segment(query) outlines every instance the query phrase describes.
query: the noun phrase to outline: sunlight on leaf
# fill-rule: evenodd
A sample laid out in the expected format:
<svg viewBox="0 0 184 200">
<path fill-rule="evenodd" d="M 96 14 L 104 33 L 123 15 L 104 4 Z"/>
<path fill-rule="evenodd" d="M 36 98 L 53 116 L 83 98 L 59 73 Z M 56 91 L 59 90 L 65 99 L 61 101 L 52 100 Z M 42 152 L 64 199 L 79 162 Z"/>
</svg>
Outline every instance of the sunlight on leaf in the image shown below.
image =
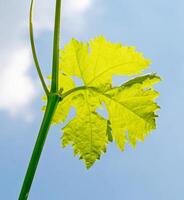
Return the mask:
<svg viewBox="0 0 184 200">
<path fill-rule="evenodd" d="M 78 155 L 85 161 L 87 169 L 91 167 L 97 159 L 100 159 L 101 154 L 106 151 L 106 147 L 109 142 L 115 141 L 118 147 L 123 151 L 126 143 L 130 143 L 134 148 L 137 141 L 143 141 L 150 131 L 156 128 L 155 118 L 158 116 L 154 112 L 160 108 L 153 100 L 160 94 L 153 89 L 153 85 L 161 80 L 156 74 L 149 74 L 140 76 L 132 79 L 117 87 L 112 87 L 112 78 L 114 75 L 125 76 L 131 76 L 140 74 L 149 67 L 150 60 L 144 58 L 142 54 L 136 51 L 134 47 L 123 46 L 120 44 L 114 44 L 108 41 L 103 36 L 99 36 L 87 43 L 78 42 L 76 39 L 72 39 L 61 51 L 60 60 L 60 64 L 59 87 L 62 88 L 64 98 L 60 103 L 53 119 L 54 124 L 65 121 L 71 107 L 76 108 L 76 114 L 63 129 L 62 144 L 64 148 L 68 145 L 72 145 L 74 150 L 74 155 Z M 77 89 L 71 77 L 78 77 L 84 85 Z M 97 111 L 103 104 L 106 109 L 108 114 L 107 119 Z"/>
</svg>

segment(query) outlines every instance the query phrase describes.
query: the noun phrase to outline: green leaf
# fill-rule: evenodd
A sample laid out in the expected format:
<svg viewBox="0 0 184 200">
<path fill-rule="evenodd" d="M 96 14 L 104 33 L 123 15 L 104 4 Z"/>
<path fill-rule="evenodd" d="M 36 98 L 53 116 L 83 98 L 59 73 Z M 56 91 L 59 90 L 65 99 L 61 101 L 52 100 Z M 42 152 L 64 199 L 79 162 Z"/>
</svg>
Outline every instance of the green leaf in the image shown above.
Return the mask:
<svg viewBox="0 0 184 200">
<path fill-rule="evenodd" d="M 105 103 L 109 114 L 109 118 L 111 125 L 113 137 L 120 149 L 124 151 L 124 146 L 127 141 L 134 146 L 136 145 L 136 141 L 143 141 L 146 135 L 152 130 L 156 128 L 155 119 L 155 112 L 159 107 L 153 100 L 158 96 L 158 92 L 153 90 L 152 85 L 160 81 L 159 77 L 153 74 L 152 75 L 148 75 L 136 78 L 131 80 L 119 87 L 112 89 L 105 93 L 101 95 L 103 100 Z"/>
<path fill-rule="evenodd" d="M 101 158 L 100 157 L 101 153 L 106 151 L 106 144 L 108 143 L 107 132 L 107 120 L 95 112 L 95 107 L 96 103 L 95 101 L 95 97 L 93 98 L 88 90 L 81 92 L 76 98 L 73 103 L 74 103 L 77 109 L 77 112 L 75 117 L 63 128 L 63 132 L 62 143 L 64 147 L 70 144 L 73 146 L 75 155 L 80 155 L 80 158 L 85 160 L 85 161 L 87 168 L 91 167 L 96 160 Z"/>
<path fill-rule="evenodd" d="M 123 46 L 120 44 L 114 44 L 105 40 L 104 36 L 100 36 L 89 42 L 89 44 L 87 43 L 78 42 L 77 40 L 73 39 L 69 42 L 61 52 L 61 60 L 60 69 L 68 75 L 76 76 L 82 79 L 85 85 L 92 86 L 98 86 L 104 84 L 111 84 L 113 74 L 114 75 L 131 75 L 140 74 L 143 70 L 147 68 L 150 63 L 150 60 L 143 58 L 142 54 L 135 51 L 135 47 L 131 47 Z"/>
<path fill-rule="evenodd" d="M 106 41 L 104 37 L 100 36 L 92 40 L 88 43 L 83 43 L 73 39 L 69 43 L 65 45 L 64 50 L 61 50 L 60 63 L 60 88 L 63 88 L 63 92 L 61 95 L 63 99 L 57 109 L 54 119 L 55 123 L 64 122 L 71 106 L 76 109 L 76 114 L 63 129 L 62 143 L 65 148 L 68 145 L 72 145 L 74 150 L 74 154 L 79 156 L 85 161 L 87 168 L 91 167 L 97 159 L 99 159 L 101 154 L 106 151 L 106 147 L 109 142 L 115 141 L 117 145 L 121 150 L 125 150 L 125 144 L 128 143 L 135 147 L 137 141 L 143 141 L 150 131 L 156 128 L 155 118 L 158 116 L 154 113 L 160 108 L 154 101 L 159 93 L 153 89 L 153 85 L 161 80 L 156 74 L 149 74 L 137 77 L 130 80 L 118 87 L 112 87 L 112 75 L 120 75 L 129 76 L 139 74 L 144 70 L 148 68 L 150 61 L 144 58 L 141 53 L 136 52 L 135 47 L 128 47 Z M 73 82 L 70 86 L 70 82 L 72 76 L 76 76 L 82 80 L 84 86 L 75 86 Z M 104 104 L 108 113 L 108 117 L 104 118 L 96 110 Z M 64 74 L 66 80 L 62 79 Z"/>
</svg>

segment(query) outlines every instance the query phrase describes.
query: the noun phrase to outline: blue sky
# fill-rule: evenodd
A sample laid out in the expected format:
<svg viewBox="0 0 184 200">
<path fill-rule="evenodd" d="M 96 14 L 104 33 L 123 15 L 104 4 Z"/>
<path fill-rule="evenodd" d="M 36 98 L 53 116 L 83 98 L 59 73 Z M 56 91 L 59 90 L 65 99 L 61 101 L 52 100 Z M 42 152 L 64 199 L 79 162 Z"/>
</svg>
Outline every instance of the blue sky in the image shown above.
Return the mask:
<svg viewBox="0 0 184 200">
<path fill-rule="evenodd" d="M 147 137 L 144 143 L 139 143 L 135 150 L 128 145 L 124 153 L 119 151 L 114 144 L 110 144 L 106 153 L 90 170 L 86 170 L 83 163 L 73 156 L 72 148 L 60 149 L 61 126 L 54 127 L 50 130 L 30 194 L 30 200 L 56 200 L 60 199 L 69 200 L 73 199 L 80 200 L 99 200 L 103 199 L 110 200 L 149 200 L 184 200 L 184 172 L 184 147 L 183 118 L 184 108 L 183 104 L 184 94 L 182 87 L 184 79 L 184 56 L 183 42 L 184 28 L 183 24 L 184 14 L 184 2 L 180 0 L 171 1 L 161 0 L 138 0 L 118 0 L 114 1 L 106 0 L 76 0 L 77 4 L 72 0 L 64 0 L 61 41 L 62 45 L 73 37 L 86 41 L 90 38 L 102 34 L 108 39 L 114 42 L 120 42 L 126 45 L 133 45 L 153 62 L 149 71 L 157 72 L 164 80 L 155 87 L 161 94 L 157 101 L 161 107 L 158 120 L 158 128 Z M 22 182 L 37 134 L 42 117 L 40 109 L 43 104 L 40 99 L 42 94 L 31 56 L 27 30 L 28 2 L 1 0 L 0 5 L 0 33 L 0 42 L 1 46 L 0 55 L 0 199 L 7 200 L 17 199 Z M 47 4 L 41 0 L 37 1 L 35 21 L 36 25 L 36 41 L 38 52 L 45 76 L 49 73 L 49 67 L 51 62 L 53 5 L 54 1 L 50 0 Z"/>
</svg>

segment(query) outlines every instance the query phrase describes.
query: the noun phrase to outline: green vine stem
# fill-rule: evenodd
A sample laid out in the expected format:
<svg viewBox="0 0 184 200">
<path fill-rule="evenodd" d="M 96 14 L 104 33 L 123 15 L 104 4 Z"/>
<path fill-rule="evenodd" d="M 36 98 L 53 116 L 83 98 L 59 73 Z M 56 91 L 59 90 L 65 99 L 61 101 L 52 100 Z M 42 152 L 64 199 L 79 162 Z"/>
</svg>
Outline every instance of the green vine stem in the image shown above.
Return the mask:
<svg viewBox="0 0 184 200">
<path fill-rule="evenodd" d="M 48 99 L 45 113 L 42 122 L 38 136 L 36 142 L 26 174 L 24 180 L 19 197 L 19 200 L 27 200 L 28 198 L 29 193 L 33 180 L 39 161 L 45 142 L 50 126 L 52 119 L 58 104 L 61 99 L 61 98 L 58 93 L 58 79 L 59 57 L 59 44 L 60 26 L 61 4 L 61 0 L 56 0 L 55 21 L 54 35 L 53 54 L 53 61 L 52 74 L 51 91 L 48 95 Z M 36 58 L 37 62 L 36 52 L 34 46 L 34 42 L 32 28 L 30 31 L 32 40 L 33 56 L 35 52 L 34 60 Z M 31 2 L 30 12 L 31 11 L 32 13 L 33 1 L 33 0 Z M 39 69 L 37 63 L 37 71 L 39 71 L 40 67 Z M 32 19 L 32 14 L 30 16 Z M 32 23 L 30 27 L 31 29 L 32 25 Z M 41 76 L 42 74 L 40 70 Z"/>
<path fill-rule="evenodd" d="M 35 43 L 34 45 L 34 40 L 33 27 L 32 20 L 33 10 L 34 0 L 31 0 L 30 10 L 29 23 L 29 28 L 30 40 L 31 46 L 33 57 L 37 71 L 38 74 L 43 88 L 48 98 L 49 93 L 48 89 L 44 80 L 41 70 L 38 60 L 36 52 Z"/>
<path fill-rule="evenodd" d="M 49 98 L 46 109 L 45 113 L 40 129 L 37 139 L 32 155 L 27 171 L 19 197 L 19 200 L 26 200 L 28 197 L 31 186 L 36 170 L 45 142 L 50 126 L 51 122 L 53 116 L 59 101 L 59 97 L 56 95 L 50 95 Z"/>
<path fill-rule="evenodd" d="M 51 92 L 55 93 L 56 92 L 58 91 L 58 79 L 59 63 L 59 58 L 60 36 L 60 23 L 61 7 L 61 0 L 56 0 L 56 4 L 55 19 L 54 35 L 53 48 L 53 55 L 52 72 L 52 77 L 51 88 Z"/>
</svg>

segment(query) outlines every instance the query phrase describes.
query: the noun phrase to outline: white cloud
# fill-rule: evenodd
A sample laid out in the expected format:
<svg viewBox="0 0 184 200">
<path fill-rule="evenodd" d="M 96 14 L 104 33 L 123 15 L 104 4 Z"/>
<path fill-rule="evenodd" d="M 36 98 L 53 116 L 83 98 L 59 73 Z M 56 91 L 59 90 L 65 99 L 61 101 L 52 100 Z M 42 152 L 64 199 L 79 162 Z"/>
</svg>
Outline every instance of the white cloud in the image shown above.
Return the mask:
<svg viewBox="0 0 184 200">
<path fill-rule="evenodd" d="M 31 56 L 29 51 L 26 47 L 22 47 L 14 52 L 13 53 L 8 60 L 8 57 L 5 62 L 0 67 L 1 71 L 0 76 L 0 109 L 6 111 L 7 111 L 13 116 L 17 115 L 15 114 L 20 114 L 20 112 L 25 112 L 25 111 L 30 104 L 31 104 L 35 97 L 37 92 L 35 83 L 29 74 L 29 70 L 31 65 Z M 31 114 L 27 112 L 28 116 L 29 115 Z"/>
<path fill-rule="evenodd" d="M 37 86 L 35 85 L 35 81 L 32 77 L 30 73 L 30 67 L 33 66 L 33 62 L 31 52 L 29 51 L 30 47 L 27 43 L 28 37 L 28 14 L 30 1 L 12 1 L 2 0 L 0 4 L 4 5 L 0 7 L 0 17 L 3 21 L 1 22 L 0 33 L 1 31 L 0 40 L 1 47 L 0 50 L 0 111 L 4 111 L 8 112 L 12 116 L 20 116 L 21 112 L 25 117 L 30 119 L 30 107 L 39 91 Z M 62 15 L 64 23 L 64 27 L 70 32 L 82 30 L 85 26 L 85 15 L 88 10 L 92 5 L 93 0 L 63 0 Z M 53 30 L 55 0 L 50 0 L 46 2 L 45 0 L 36 1 L 35 10 L 35 15 L 34 20 L 36 29 L 36 33 L 47 30 Z M 7 13 L 11 13 L 8 16 Z M 36 35 L 37 37 L 40 35 Z"/>
<path fill-rule="evenodd" d="M 66 5 L 65 10 L 66 8 L 66 13 L 69 15 L 71 15 L 72 12 L 72 16 L 74 14 L 80 14 L 80 15 L 84 13 L 88 10 L 92 3 L 92 1 L 90 0 L 68 0 L 67 2 L 66 0 Z"/>
<path fill-rule="evenodd" d="M 94 1 L 95 0 L 65 0 L 63 4 L 63 26 L 67 32 L 80 32 L 85 31 L 86 27 L 86 17 L 85 17 L 88 10 L 91 8 Z"/>
</svg>

